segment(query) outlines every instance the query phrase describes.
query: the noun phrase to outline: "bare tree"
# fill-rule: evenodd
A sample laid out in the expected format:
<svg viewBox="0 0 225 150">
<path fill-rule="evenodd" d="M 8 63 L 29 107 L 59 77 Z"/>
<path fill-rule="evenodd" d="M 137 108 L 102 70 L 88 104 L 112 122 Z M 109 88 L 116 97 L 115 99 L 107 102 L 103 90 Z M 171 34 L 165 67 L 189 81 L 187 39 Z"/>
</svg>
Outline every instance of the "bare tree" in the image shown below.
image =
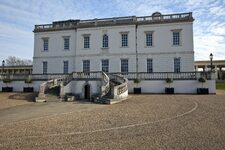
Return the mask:
<svg viewBox="0 0 225 150">
<path fill-rule="evenodd" d="M 26 59 L 21 59 L 17 57 L 13 56 L 9 56 L 6 60 L 6 65 L 9 66 L 15 66 L 28 65 L 32 65 L 32 60 Z"/>
</svg>

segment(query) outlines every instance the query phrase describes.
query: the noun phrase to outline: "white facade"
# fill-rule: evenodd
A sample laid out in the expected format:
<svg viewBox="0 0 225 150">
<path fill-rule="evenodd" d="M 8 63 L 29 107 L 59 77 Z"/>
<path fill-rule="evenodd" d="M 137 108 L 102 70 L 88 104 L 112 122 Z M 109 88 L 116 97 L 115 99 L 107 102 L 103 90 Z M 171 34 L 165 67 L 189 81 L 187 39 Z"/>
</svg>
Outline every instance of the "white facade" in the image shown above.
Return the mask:
<svg viewBox="0 0 225 150">
<path fill-rule="evenodd" d="M 142 93 L 164 93 L 165 91 L 165 87 L 169 86 L 168 85 L 164 80 L 151 80 L 147 81 L 147 80 L 137 84 L 136 85 L 133 81 L 129 81 L 128 86 L 128 91 L 129 93 L 133 93 L 134 88 L 137 87 L 141 87 Z M 87 82 L 83 81 L 71 81 L 65 88 L 65 93 L 72 93 L 76 95 L 78 95 L 82 98 L 84 98 L 84 86 L 89 83 L 91 90 L 91 95 L 96 95 L 101 92 L 100 91 L 100 87 L 101 83 L 98 81 L 91 81 Z M 195 80 L 189 80 L 183 81 L 185 80 L 181 80 L 179 81 L 173 81 L 175 82 L 171 84 L 171 87 L 174 87 L 175 93 L 181 93 L 179 94 L 190 93 L 196 93 L 196 89 L 202 87 L 202 84 Z M 23 87 L 33 87 L 35 92 L 39 92 L 39 87 L 44 81 L 35 81 L 32 83 L 28 85 L 29 84 L 24 83 L 24 81 L 14 81 L 10 83 L 7 84 L 0 81 L 0 92 L 2 89 L 2 87 L 13 87 L 13 91 L 19 92 L 23 92 Z M 205 87 L 209 88 L 209 93 L 214 94 L 216 93 L 215 82 L 215 80 L 208 80 L 207 82 L 203 84 L 203 87 Z"/>
<path fill-rule="evenodd" d="M 175 80 L 171 85 L 174 89 L 174 93 L 196 93 L 202 84 L 197 80 L 202 76 L 208 79 L 204 85 L 209 91 L 209 93 L 215 93 L 215 79 L 206 74 L 202 75 L 194 71 L 193 29 L 193 20 L 192 13 L 187 13 L 166 15 L 162 15 L 158 12 L 150 16 L 140 17 L 132 16 L 128 17 L 110 18 L 87 20 L 70 20 L 54 22 L 52 24 L 40 25 L 36 25 L 34 31 L 34 46 L 33 69 L 33 74 L 30 79 L 34 79 L 30 86 L 34 88 L 34 91 L 39 91 L 39 97 L 36 99 L 43 101 L 45 90 L 56 85 L 61 87 L 60 93 L 62 97 L 65 94 L 71 93 L 81 98 L 89 99 L 98 96 L 103 97 L 109 94 L 114 97 L 122 99 L 135 90 L 139 89 L 143 93 L 164 93 L 167 86 L 166 80 L 170 78 Z M 0 87 L 13 87 L 15 91 L 22 91 L 23 87 L 29 86 L 24 81 L 28 78 L 18 76 L 20 80 L 14 80 L 10 83 L 3 83 L 3 79 L 8 76 L 1 76 Z M 106 74 L 102 72 L 115 73 L 113 74 Z"/>
<path fill-rule="evenodd" d="M 54 22 L 52 27 L 41 30 L 34 30 L 34 57 L 33 74 L 43 74 L 43 62 L 48 62 L 47 73 L 63 73 L 64 68 L 63 63 L 64 61 L 68 61 L 68 72 L 83 72 L 83 60 L 90 60 L 90 71 L 102 71 L 101 60 L 104 59 L 109 59 L 109 72 L 121 72 L 121 59 L 128 59 L 128 72 L 147 72 L 147 59 L 152 59 L 152 72 L 174 72 L 174 58 L 180 58 L 180 72 L 187 72 L 194 71 L 194 62 L 193 39 L 193 19 L 191 15 L 191 19 L 187 19 L 187 21 L 177 21 L 175 20 L 171 22 L 161 23 L 151 23 L 153 22 L 139 24 L 137 20 L 135 24 L 128 21 L 122 25 L 115 23 L 116 24 L 102 26 L 97 24 L 102 22 L 101 21 L 89 20 L 95 22 L 97 25 L 85 27 L 77 25 L 76 27 L 67 29 L 66 30 L 54 27 Z M 128 46 L 122 48 L 121 41 L 121 34 L 128 34 Z M 179 45 L 173 46 L 173 31 L 179 31 Z M 152 46 L 146 46 L 146 33 L 152 33 Z M 104 34 L 108 35 L 108 48 L 103 48 L 102 42 Z M 84 48 L 84 36 L 88 36 L 90 40 L 90 48 Z M 69 38 L 69 50 L 64 50 L 64 39 L 65 37 Z M 43 39 L 48 39 L 48 50 L 44 51 Z"/>
</svg>

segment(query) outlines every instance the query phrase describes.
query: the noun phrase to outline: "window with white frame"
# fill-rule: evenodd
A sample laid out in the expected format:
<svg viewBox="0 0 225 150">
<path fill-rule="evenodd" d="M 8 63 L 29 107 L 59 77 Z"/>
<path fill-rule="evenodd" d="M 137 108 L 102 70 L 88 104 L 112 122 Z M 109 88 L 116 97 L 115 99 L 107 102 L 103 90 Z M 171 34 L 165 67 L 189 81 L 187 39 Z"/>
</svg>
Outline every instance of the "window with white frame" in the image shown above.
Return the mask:
<svg viewBox="0 0 225 150">
<path fill-rule="evenodd" d="M 67 61 L 63 61 L 63 72 L 64 74 L 68 74 L 69 68 L 69 62 Z"/>
<path fill-rule="evenodd" d="M 70 46 L 70 38 L 68 37 L 64 37 L 64 50 L 69 50 Z"/>
<path fill-rule="evenodd" d="M 108 74 L 109 70 L 109 60 L 107 59 L 103 59 L 101 62 L 102 66 L 102 70 L 103 72 L 107 72 Z"/>
<path fill-rule="evenodd" d="M 90 36 L 87 36 L 87 35 L 83 37 L 84 39 L 84 48 L 90 48 Z"/>
<path fill-rule="evenodd" d="M 104 34 L 102 40 L 102 47 L 104 48 L 108 48 L 108 35 Z"/>
<path fill-rule="evenodd" d="M 83 72 L 90 72 L 90 60 L 83 60 Z"/>
<path fill-rule="evenodd" d="M 48 51 L 49 47 L 49 39 L 47 38 L 43 38 L 43 49 L 44 51 Z"/>
<path fill-rule="evenodd" d="M 128 33 L 122 33 L 121 36 L 121 46 L 123 47 L 127 47 L 128 45 Z"/>
<path fill-rule="evenodd" d="M 153 46 L 153 33 L 151 32 L 146 32 L 146 46 L 149 47 Z"/>
<path fill-rule="evenodd" d="M 47 74 L 48 66 L 48 62 L 47 61 L 43 61 L 43 74 Z"/>
<path fill-rule="evenodd" d="M 173 45 L 175 46 L 179 46 L 181 44 L 180 41 L 181 43 L 180 38 L 180 32 L 182 31 L 178 30 L 180 31 L 176 30 L 178 31 L 172 31 L 173 41 Z"/>
<path fill-rule="evenodd" d="M 147 73 L 152 73 L 153 71 L 153 60 L 151 59 L 147 59 Z"/>
<path fill-rule="evenodd" d="M 129 68 L 128 63 L 128 59 L 121 59 L 121 73 L 128 73 L 128 68 L 129 70 L 128 66 Z"/>
<path fill-rule="evenodd" d="M 181 70 L 181 59 L 179 58 L 174 58 L 174 71 L 175 73 L 179 73 Z"/>
</svg>

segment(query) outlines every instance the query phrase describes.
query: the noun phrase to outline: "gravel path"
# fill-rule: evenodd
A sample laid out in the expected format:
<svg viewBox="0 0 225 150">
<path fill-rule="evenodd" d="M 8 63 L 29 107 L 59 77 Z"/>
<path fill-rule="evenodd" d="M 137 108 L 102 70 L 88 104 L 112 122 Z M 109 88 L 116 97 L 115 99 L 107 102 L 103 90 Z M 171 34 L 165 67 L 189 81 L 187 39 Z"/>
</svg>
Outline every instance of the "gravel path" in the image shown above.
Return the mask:
<svg viewBox="0 0 225 150">
<path fill-rule="evenodd" d="M 131 95 L 128 100 L 118 104 L 110 105 L 83 104 L 53 103 L 44 106 L 32 106 L 32 110 L 37 113 L 32 116 L 37 119 L 31 119 L 32 113 L 26 117 L 18 119 L 14 119 L 12 123 L 6 121 L 7 112 L 3 116 L 0 110 L 0 149 L 225 149 L 225 132 L 224 128 L 225 120 L 225 92 L 221 91 L 218 95 Z M 20 113 L 17 109 L 18 115 L 27 116 L 23 113 Z M 16 108 L 9 110 L 12 112 Z M 37 112 L 40 112 L 39 118 Z M 50 113 L 47 108 L 51 109 Z M 29 108 L 29 105 L 24 105 Z M 49 114 L 46 116 L 42 115 Z M 55 113 L 58 115 L 53 115 Z"/>
</svg>

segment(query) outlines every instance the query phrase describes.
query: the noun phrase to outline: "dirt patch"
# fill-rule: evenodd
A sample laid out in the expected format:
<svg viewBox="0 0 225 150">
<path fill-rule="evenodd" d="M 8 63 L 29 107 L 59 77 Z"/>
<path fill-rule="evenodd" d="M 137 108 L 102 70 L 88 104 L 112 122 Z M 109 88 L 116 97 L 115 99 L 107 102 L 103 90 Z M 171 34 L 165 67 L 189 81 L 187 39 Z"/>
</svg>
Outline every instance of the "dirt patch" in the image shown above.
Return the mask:
<svg viewBox="0 0 225 150">
<path fill-rule="evenodd" d="M 0 95 L 0 109 L 2 109 L 12 107 L 19 105 L 23 105 L 31 102 L 34 102 L 35 98 L 37 95 L 37 93 L 19 93 L 15 92 L 11 93 L 5 93 L 1 92 Z"/>
</svg>

